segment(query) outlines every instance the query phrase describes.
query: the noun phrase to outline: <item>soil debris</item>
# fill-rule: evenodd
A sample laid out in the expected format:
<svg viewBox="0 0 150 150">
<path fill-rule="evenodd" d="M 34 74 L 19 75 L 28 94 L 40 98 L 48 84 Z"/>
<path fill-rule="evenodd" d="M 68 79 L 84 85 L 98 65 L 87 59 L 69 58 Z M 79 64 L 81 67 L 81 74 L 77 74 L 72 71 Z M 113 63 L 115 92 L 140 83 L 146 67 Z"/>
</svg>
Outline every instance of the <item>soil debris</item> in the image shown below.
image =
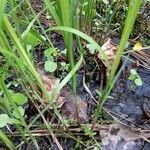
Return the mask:
<svg viewBox="0 0 150 150">
<path fill-rule="evenodd" d="M 83 101 L 78 94 L 76 97 L 76 98 L 72 95 L 71 91 L 68 87 L 64 87 L 58 96 L 56 100 L 56 104 L 58 108 L 61 108 L 62 114 L 66 119 L 76 120 L 78 118 L 80 122 L 80 123 L 84 123 L 88 121 L 87 109 L 88 107 L 87 102 Z M 43 71 L 39 71 L 43 85 L 44 85 L 46 90 L 49 95 L 51 95 L 53 91 L 59 83 L 60 81 L 60 79 L 55 77 L 51 75 L 45 75 Z M 42 100 L 45 104 L 49 104 L 48 103 L 47 99 L 43 96 L 42 95 Z"/>
<path fill-rule="evenodd" d="M 150 70 L 142 68 L 138 68 L 138 70 L 137 71 L 142 81 L 142 86 L 135 86 L 133 82 L 128 79 L 129 75 L 129 71 L 124 75 L 126 76 L 121 76 L 118 80 L 115 87 L 112 92 L 111 95 L 111 96 L 115 98 L 112 102 L 112 100 L 108 100 L 106 103 L 105 107 L 109 110 L 112 111 L 113 115 L 122 122 L 129 126 L 131 126 L 134 128 L 138 127 L 146 129 L 150 129 L 150 123 L 148 123 L 150 118 Z M 128 63 L 128 68 L 130 68 Z"/>
<path fill-rule="evenodd" d="M 102 139 L 102 149 L 105 150 L 141 150 L 146 146 L 147 147 L 145 143 L 142 139 L 141 135 L 139 131 L 134 131 L 132 130 L 128 127 L 124 126 L 120 124 L 115 124 L 110 126 L 109 130 L 102 130 L 100 131 L 100 135 Z M 144 148 L 145 150 L 149 150 L 145 148 Z"/>
</svg>

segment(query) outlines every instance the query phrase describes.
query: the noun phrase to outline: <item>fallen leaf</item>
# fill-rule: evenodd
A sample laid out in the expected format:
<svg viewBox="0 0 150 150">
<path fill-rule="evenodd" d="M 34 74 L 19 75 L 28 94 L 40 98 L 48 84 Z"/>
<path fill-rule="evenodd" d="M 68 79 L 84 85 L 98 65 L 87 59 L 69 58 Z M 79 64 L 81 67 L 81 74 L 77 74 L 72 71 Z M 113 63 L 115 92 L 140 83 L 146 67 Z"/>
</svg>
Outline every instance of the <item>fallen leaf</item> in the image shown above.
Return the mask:
<svg viewBox="0 0 150 150">
<path fill-rule="evenodd" d="M 133 48 L 133 50 L 141 50 L 143 48 L 141 43 L 136 43 Z"/>
<path fill-rule="evenodd" d="M 66 101 L 62 107 L 62 115 L 67 119 L 72 120 L 70 119 L 77 120 L 77 118 L 79 119 L 80 123 L 84 123 L 88 121 L 87 108 L 87 103 L 84 101 L 78 96 L 77 95 L 76 99 L 77 100 L 74 100 L 73 96 L 69 90 L 65 89 L 65 90 L 61 92 L 64 93 L 65 93 L 66 97 Z M 75 101 L 78 103 L 76 104 L 75 105 Z"/>
<path fill-rule="evenodd" d="M 111 65 L 112 64 L 114 63 L 114 58 L 116 54 L 117 50 L 117 48 L 112 42 L 110 38 L 108 38 L 108 39 L 102 46 L 102 48 L 106 55 Z M 98 57 L 101 61 L 102 61 L 105 66 L 107 66 L 105 63 L 105 62 L 102 58 L 99 52 Z"/>
<path fill-rule="evenodd" d="M 87 108 L 88 107 L 86 102 L 82 100 L 81 99 L 79 96 L 76 96 L 76 100 L 75 101 L 74 97 L 71 92 L 69 88 L 66 87 L 65 89 L 64 87 L 58 96 L 56 100 L 56 106 L 62 110 L 62 115 L 67 119 L 71 119 L 76 120 L 78 118 L 81 123 L 84 123 L 88 121 Z M 39 73 L 41 77 L 42 82 L 48 94 L 51 95 L 55 87 L 59 84 L 60 81 L 61 80 L 53 76 L 44 74 L 44 72 L 40 70 L 38 70 Z M 46 104 L 48 104 L 48 100 L 42 95 L 41 100 Z M 74 103 L 77 102 L 76 104 Z"/>
<path fill-rule="evenodd" d="M 88 107 L 86 102 L 82 100 L 81 99 L 78 95 L 77 99 L 78 97 L 77 101 L 78 115 L 79 118 L 81 123 L 84 123 L 88 121 L 87 108 Z"/>
<path fill-rule="evenodd" d="M 55 77 L 51 75 L 47 75 L 43 72 L 45 71 L 38 70 L 39 73 L 43 84 L 48 94 L 51 95 L 53 91 L 60 82 L 60 79 Z M 58 96 L 56 100 L 56 106 L 59 108 L 63 106 L 61 105 L 63 105 L 65 101 L 65 97 L 63 97 L 59 95 Z M 48 104 L 48 101 L 44 96 L 43 94 L 41 98 L 42 100 L 45 104 Z"/>
</svg>

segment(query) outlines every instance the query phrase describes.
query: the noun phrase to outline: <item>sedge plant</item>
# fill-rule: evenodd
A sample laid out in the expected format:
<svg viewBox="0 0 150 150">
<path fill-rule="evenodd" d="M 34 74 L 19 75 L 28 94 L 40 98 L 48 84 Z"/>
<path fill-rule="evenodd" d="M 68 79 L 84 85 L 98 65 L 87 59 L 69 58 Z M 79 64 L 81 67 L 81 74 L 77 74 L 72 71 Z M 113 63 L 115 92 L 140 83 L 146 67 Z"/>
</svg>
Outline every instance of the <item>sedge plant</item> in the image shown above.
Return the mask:
<svg viewBox="0 0 150 150">
<path fill-rule="evenodd" d="M 53 5 L 52 2 L 49 0 L 44 0 L 45 4 L 49 11 L 55 21 L 57 25 L 58 26 L 62 26 L 73 27 L 74 22 L 75 20 L 74 11 L 76 4 L 76 2 L 75 1 L 65 0 L 57 0 Z M 73 37 L 71 33 L 63 32 L 62 33 L 63 37 L 65 45 L 66 45 L 67 53 L 68 60 L 70 65 L 70 69 L 71 71 L 74 67 L 73 46 Z M 76 95 L 76 74 L 74 74 L 72 80 L 72 87 L 74 95 Z"/>
<path fill-rule="evenodd" d="M 142 3 L 142 0 L 137 1 L 135 0 L 134 1 L 130 1 L 128 11 L 127 17 L 125 22 L 124 29 L 122 34 L 121 39 L 116 56 L 115 55 L 114 65 L 113 63 L 112 67 L 110 71 L 110 74 L 108 78 L 107 83 L 102 96 L 99 100 L 99 104 L 96 111 L 95 116 L 97 119 L 102 110 L 102 107 L 106 101 L 112 89 L 114 84 L 116 83 L 112 81 L 116 80 L 115 79 L 115 77 L 120 61 L 123 54 L 130 35 L 132 31 L 133 27 L 134 24 L 139 11 L 139 9 Z"/>
<path fill-rule="evenodd" d="M 82 62 L 83 58 L 81 55 L 80 59 L 71 71 L 58 86 L 53 92 L 51 96 L 48 95 L 44 88 L 38 73 L 37 72 L 34 66 L 32 58 L 28 54 L 24 45 L 26 45 L 25 41 L 22 40 L 22 36 L 20 34 L 21 30 L 19 33 L 15 31 L 19 29 L 18 28 L 14 29 L 6 13 L 5 14 L 6 1 L 5 2 L 1 6 L 0 17 L 1 15 L 0 22 L 0 53 L 4 59 L 5 60 L 4 64 L 1 65 L 4 66 L 6 61 L 7 63 L 11 69 L 12 70 L 14 70 L 16 77 L 20 78 L 22 83 L 21 82 L 22 87 L 26 94 L 26 95 L 30 95 L 30 89 L 28 92 L 29 87 L 35 95 L 38 100 L 43 104 L 35 88 L 35 86 L 36 86 L 40 87 L 45 96 L 49 102 L 49 105 L 43 110 L 45 111 L 37 109 L 39 110 L 39 115 L 32 121 L 30 125 L 27 125 L 24 118 L 17 108 L 16 104 L 12 101 L 12 99 L 10 95 L 10 92 L 6 85 L 4 81 L 7 79 L 7 75 L 2 72 L 1 77 L 4 76 L 1 80 L 0 84 L 1 90 L 4 94 L 5 95 L 7 95 L 7 99 L 9 100 L 10 105 L 8 105 L 7 110 L 3 109 L 0 110 L 4 112 L 13 119 L 13 122 L 8 121 L 7 117 L 4 118 L 7 122 L 12 124 L 16 124 L 16 125 L 24 140 L 28 144 L 28 140 L 25 135 L 25 134 L 29 136 L 36 148 L 36 149 L 40 149 L 36 140 L 32 135 L 30 129 L 34 123 L 36 123 L 37 119 L 41 116 L 43 120 L 48 131 L 51 135 L 53 135 L 52 131 L 50 127 L 45 120 L 43 116 L 43 113 L 48 110 L 48 109 L 53 107 L 54 111 L 56 115 L 60 120 L 64 126 L 67 126 L 59 112 L 56 107 L 54 103 L 54 101 L 61 90 L 75 73 L 78 69 Z M 14 120 L 10 110 L 12 108 L 14 109 L 12 110 L 17 110 L 17 115 L 18 113 L 20 120 L 21 118 L 21 124 L 15 120 Z M 34 24 L 35 19 L 36 20 L 37 16 L 35 16 L 34 20 L 28 25 L 26 30 L 22 33 L 24 34 L 28 34 L 28 33 Z M 0 136 L 0 137 L 9 148 L 14 146 L 12 146 L 10 140 L 8 143 L 8 138 L 4 138 L 5 137 Z M 13 23 L 18 20 L 13 19 Z M 24 129 L 22 131 L 22 127 L 23 125 Z M 1 135 L 5 133 L 1 132 Z M 5 99 L 2 100 L 5 102 Z M 4 136 L 6 137 L 8 136 L 6 135 Z"/>
<path fill-rule="evenodd" d="M 35 137 L 31 133 L 31 128 L 36 123 L 39 118 L 42 118 L 48 132 L 53 136 L 53 132 L 49 125 L 44 117 L 44 112 L 46 112 L 49 108 L 53 108 L 55 114 L 59 119 L 64 126 L 67 126 L 63 118 L 60 114 L 55 105 L 54 101 L 62 88 L 66 85 L 68 81 L 72 78 L 73 92 L 76 95 L 76 77 L 75 73 L 79 68 L 82 63 L 83 59 L 82 52 L 76 65 L 74 64 L 73 49 L 73 34 L 91 44 L 94 50 L 100 53 L 107 66 L 110 71 L 110 75 L 106 86 L 102 96 L 99 102 L 95 115 L 97 119 L 102 109 L 103 104 L 105 103 L 109 94 L 115 83 L 116 79 L 116 74 L 117 70 L 120 60 L 125 48 L 126 43 L 132 30 L 132 28 L 139 10 L 142 0 L 136 1 L 130 1 L 129 6 L 128 13 L 120 43 L 117 54 L 115 58 L 115 61 L 111 69 L 107 56 L 97 42 L 94 41 L 93 38 L 80 31 L 83 25 L 84 25 L 87 31 L 92 25 L 92 21 L 95 11 L 96 0 L 82 0 L 78 1 L 72 0 L 55 0 L 57 1 L 44 0 L 45 4 L 56 23 L 57 27 L 50 28 L 49 31 L 61 31 L 67 50 L 67 56 L 69 61 L 70 67 L 70 71 L 67 75 L 54 90 L 50 96 L 48 95 L 34 66 L 33 62 L 33 58 L 27 52 L 26 47 L 27 43 L 23 40 L 23 36 L 34 30 L 35 32 L 34 23 L 37 21 L 41 29 L 43 34 L 47 38 L 48 43 L 41 39 L 41 35 L 36 31 L 36 38 L 47 46 L 53 46 L 49 38 L 39 22 L 38 18 L 40 14 L 44 12 L 45 8 L 40 12 L 36 15 L 30 4 L 28 0 L 26 2 L 34 16 L 33 20 L 30 23 L 28 19 L 25 15 L 27 28 L 22 32 L 19 27 L 20 23 L 16 14 L 19 6 L 14 0 L 6 1 L 8 0 L 2 0 L 0 8 L 0 53 L 10 68 L 14 71 L 16 76 L 21 79 L 21 85 L 28 99 L 30 98 L 30 93 L 28 89 L 32 90 L 35 96 L 39 101 L 43 106 L 43 104 L 39 95 L 35 88 L 36 84 L 39 88 L 40 87 L 46 98 L 48 99 L 49 103 L 46 107 L 42 108 L 38 108 L 39 113 L 34 118 L 28 125 L 24 118 L 19 111 L 16 112 L 19 116 L 19 120 L 12 118 L 15 117 L 11 114 L 11 110 L 8 106 L 14 109 L 18 110 L 16 105 L 12 100 L 10 95 L 10 91 L 5 82 L 7 75 L 2 72 L 0 82 L 0 88 L 6 96 L 6 100 L 2 96 L 2 100 L 10 105 L 4 105 L 7 107 L 0 107 L 0 110 L 8 115 L 10 120 L 6 117 L 5 119 L 10 123 L 14 124 L 20 133 L 26 143 L 29 144 L 29 141 L 25 135 L 27 135 L 33 143 L 38 150 L 39 147 Z M 0 138 L 11 150 L 16 148 L 13 143 L 5 133 L 0 129 Z M 11 5 L 10 10 L 11 8 L 10 15 L 6 14 L 5 10 L 7 2 Z M 12 17 L 13 23 L 10 21 L 9 17 Z M 79 13 L 75 12 L 79 7 Z M 12 25 L 16 24 L 15 29 Z M 108 21 L 109 22 L 108 27 L 112 24 Z M 0 99 L 0 104 L 2 104 L 1 101 L 1 96 Z"/>
<path fill-rule="evenodd" d="M 56 0 L 53 4 L 52 2 L 54 1 L 48 0 L 44 0 L 45 4 L 54 20 L 57 26 L 63 26 L 73 28 L 79 30 L 86 31 L 86 33 L 90 34 L 92 29 L 92 21 L 96 13 L 96 9 L 93 7 L 95 7 L 96 1 L 94 0 L 82 0 L 78 1 L 74 0 Z M 72 70 L 74 66 L 74 57 L 73 46 L 74 48 L 73 41 L 73 37 L 72 33 L 63 31 L 62 33 L 65 45 L 66 45 L 67 53 L 68 61 L 69 59 L 70 69 Z M 76 76 L 75 73 L 72 79 L 72 84 L 73 92 L 75 95 L 76 91 Z"/>
</svg>

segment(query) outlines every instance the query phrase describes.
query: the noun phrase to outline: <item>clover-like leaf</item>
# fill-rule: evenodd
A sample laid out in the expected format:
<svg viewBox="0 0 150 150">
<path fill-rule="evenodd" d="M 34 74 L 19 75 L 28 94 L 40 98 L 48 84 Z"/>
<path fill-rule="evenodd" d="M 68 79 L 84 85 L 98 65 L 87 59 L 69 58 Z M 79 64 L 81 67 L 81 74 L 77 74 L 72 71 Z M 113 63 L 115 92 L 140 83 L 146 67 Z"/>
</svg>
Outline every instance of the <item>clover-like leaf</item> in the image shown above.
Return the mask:
<svg viewBox="0 0 150 150">
<path fill-rule="evenodd" d="M 23 105 L 24 104 L 27 102 L 27 98 L 21 93 L 16 93 L 14 94 L 13 94 L 12 98 L 14 102 L 15 102 L 19 105 Z"/>
<path fill-rule="evenodd" d="M 50 72 L 54 72 L 57 68 L 57 63 L 56 63 L 52 61 L 47 60 L 45 63 L 44 67 L 46 71 Z"/>
<path fill-rule="evenodd" d="M 57 49 L 55 48 L 48 48 L 48 49 L 44 51 L 44 56 L 46 57 L 50 57 L 53 53 L 55 57 L 56 55 L 57 57 Z"/>
<path fill-rule="evenodd" d="M 20 114 L 21 116 L 24 116 L 25 110 L 22 108 L 22 106 L 20 106 L 18 107 L 18 111 L 16 110 L 13 111 L 13 115 L 14 117 L 19 119 L 20 118 Z M 18 111 L 20 112 L 18 113 Z M 19 114 L 19 113 L 21 113 Z"/>
</svg>

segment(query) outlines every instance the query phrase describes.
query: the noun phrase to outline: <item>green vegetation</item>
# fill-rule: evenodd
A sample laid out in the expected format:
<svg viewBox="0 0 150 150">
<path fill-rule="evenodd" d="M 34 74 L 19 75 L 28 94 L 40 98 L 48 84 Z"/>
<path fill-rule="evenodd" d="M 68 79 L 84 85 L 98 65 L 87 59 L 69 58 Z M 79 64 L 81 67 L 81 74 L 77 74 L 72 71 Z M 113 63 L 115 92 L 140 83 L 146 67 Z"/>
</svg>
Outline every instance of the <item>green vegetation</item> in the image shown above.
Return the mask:
<svg viewBox="0 0 150 150">
<path fill-rule="evenodd" d="M 31 142 L 35 149 L 40 149 L 39 143 L 37 142 L 36 131 L 34 135 L 33 130 L 40 129 L 46 130 L 46 134 L 45 137 L 51 136 L 56 145 L 61 149 L 61 146 L 54 133 L 56 129 L 53 129 L 53 124 L 57 124 L 62 127 L 60 133 L 65 135 L 66 138 L 71 138 L 77 142 L 75 147 L 82 148 L 95 145 L 95 149 L 99 149 L 100 146 L 94 137 L 96 134 L 91 127 L 85 124 L 80 126 L 84 133 L 90 140 L 86 143 L 82 142 L 82 138 L 74 136 L 70 134 L 68 121 L 63 117 L 59 108 L 56 104 L 57 99 L 63 88 L 66 87 L 68 82 L 72 81 L 70 90 L 76 107 L 77 103 L 77 79 L 78 71 L 83 69 L 86 66 L 94 67 L 89 65 L 87 61 L 89 57 L 93 63 L 99 53 L 101 57 L 101 64 L 103 61 L 108 73 L 108 77 L 105 88 L 98 91 L 99 99 L 96 108 L 92 110 L 93 114 L 90 120 L 97 122 L 102 112 L 103 106 L 107 99 L 110 98 L 110 93 L 123 68 L 119 67 L 120 61 L 125 50 L 129 37 L 133 30 L 133 27 L 142 5 L 142 0 L 135 0 L 128 2 L 117 0 L 115 1 L 101 0 L 44 0 L 41 10 L 37 13 L 32 4 L 29 0 L 1 0 L 0 9 L 0 138 L 9 149 L 21 149 L 26 146 L 31 146 Z M 114 57 L 114 62 L 112 65 L 109 58 L 101 46 L 107 38 L 116 31 L 119 33 L 117 35 L 120 39 L 120 43 L 118 46 L 117 53 Z M 51 92 L 51 94 L 49 94 L 38 71 L 40 67 L 49 75 L 56 75 L 62 79 Z M 131 70 L 130 73 L 129 80 L 133 80 L 136 85 L 139 86 L 143 84 L 136 70 Z M 31 118 L 28 119 L 27 108 L 32 106 L 36 110 L 36 114 L 33 114 Z M 40 18 L 44 13 L 45 17 L 45 21 L 50 20 L 50 24 L 48 24 L 46 28 Z M 59 40 L 63 43 L 65 48 L 63 50 L 56 44 L 55 40 Z M 19 141 L 15 143 L 15 135 L 19 134 Z M 43 97 L 47 99 L 47 103 L 43 103 Z M 59 39 L 53 38 L 59 34 Z M 81 121 L 77 121 L 79 126 Z M 38 62 L 38 54 L 40 58 Z M 13 132 L 15 133 L 13 138 Z"/>
</svg>

